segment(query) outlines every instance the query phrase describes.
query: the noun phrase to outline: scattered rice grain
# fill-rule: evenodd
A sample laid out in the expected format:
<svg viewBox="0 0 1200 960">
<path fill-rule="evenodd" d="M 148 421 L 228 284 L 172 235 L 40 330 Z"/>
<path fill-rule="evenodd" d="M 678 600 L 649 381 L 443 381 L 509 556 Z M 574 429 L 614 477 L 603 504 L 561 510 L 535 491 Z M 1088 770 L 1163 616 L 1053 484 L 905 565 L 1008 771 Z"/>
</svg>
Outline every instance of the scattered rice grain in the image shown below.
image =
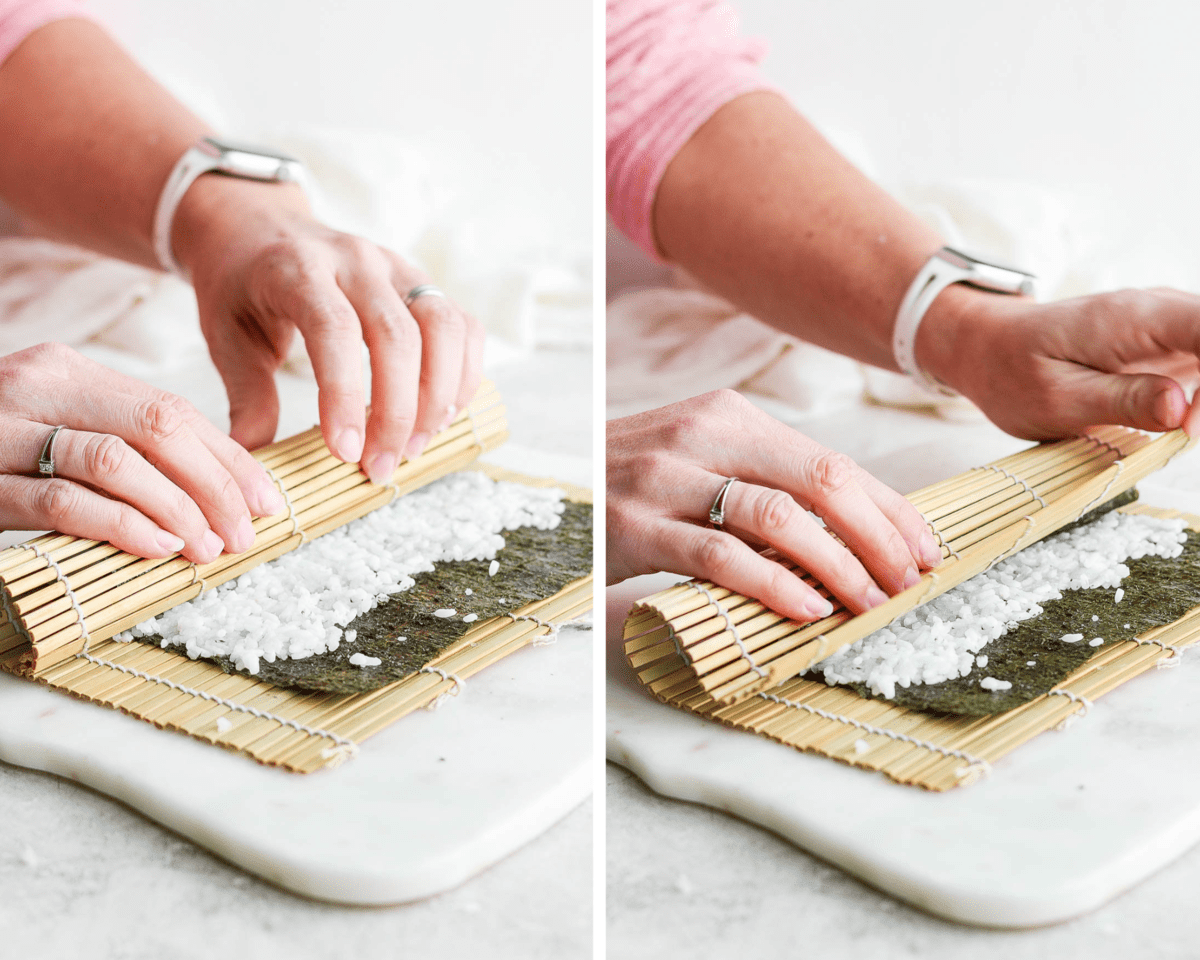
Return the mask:
<svg viewBox="0 0 1200 960">
<path fill-rule="evenodd" d="M 897 688 L 967 676 L 976 665 L 976 656 L 988 643 L 1004 635 L 1017 624 L 1043 613 L 1042 602 L 1063 597 L 1063 591 L 1101 587 L 1117 587 L 1130 572 L 1124 561 L 1150 555 L 1166 558 L 1179 557 L 1186 537 L 1183 520 L 1113 512 L 1088 525 L 1054 535 L 1019 552 L 924 605 L 901 616 L 886 627 L 834 653 L 818 665 L 827 683 L 863 683 L 876 695 L 893 698 Z M 1063 642 L 1080 642 L 1083 634 L 1066 634 Z"/>
</svg>

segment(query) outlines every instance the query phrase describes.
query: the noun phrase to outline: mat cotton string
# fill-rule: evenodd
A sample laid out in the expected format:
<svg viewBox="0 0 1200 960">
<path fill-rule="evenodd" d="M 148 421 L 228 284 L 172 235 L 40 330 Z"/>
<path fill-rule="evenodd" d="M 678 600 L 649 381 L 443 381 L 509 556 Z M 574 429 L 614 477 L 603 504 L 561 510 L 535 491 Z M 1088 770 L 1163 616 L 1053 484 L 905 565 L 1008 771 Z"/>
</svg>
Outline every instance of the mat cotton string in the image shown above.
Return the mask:
<svg viewBox="0 0 1200 960">
<path fill-rule="evenodd" d="M 1065 689 L 1050 690 L 1047 695 L 1055 695 L 1067 697 L 1074 704 L 1079 704 L 1079 709 L 1069 715 L 1054 728 L 1059 731 L 1066 730 L 1077 718 L 1087 716 L 1092 706 L 1092 702 L 1086 697 Z"/>
<path fill-rule="evenodd" d="M 1046 501 L 1022 478 L 999 466 L 993 464 L 979 469 L 994 471 L 1014 481 L 1026 490 L 1044 509 L 1047 505 Z"/>
<path fill-rule="evenodd" d="M 355 756 L 359 748 L 353 741 L 327 730 L 312 727 L 284 717 L 224 698 L 121 664 L 95 656 L 90 653 L 90 635 L 87 629 L 82 608 L 64 573 L 56 561 L 38 547 L 28 543 L 23 546 L 45 561 L 63 586 L 67 596 L 77 613 L 84 646 L 75 656 L 89 662 L 149 681 L 228 708 L 232 710 L 275 722 L 311 736 L 332 740 L 335 746 L 322 751 L 322 758 L 338 757 L 344 759 Z M 10 618 L 16 627 L 28 636 L 18 620 Z"/>
<path fill-rule="evenodd" d="M 516 615 L 511 614 L 503 614 L 515 622 L 520 621 L 534 622 L 537 626 L 546 628 L 549 633 L 542 635 L 534 635 L 531 641 L 531 646 L 547 646 L 556 642 L 561 628 L 564 624 L 545 621 L 535 616 L 527 615 Z"/>
<path fill-rule="evenodd" d="M 292 523 L 292 534 L 300 534 L 302 543 L 306 543 L 308 538 L 306 533 L 300 526 L 294 504 L 287 489 L 272 469 L 264 465 L 263 469 L 279 489 L 285 501 L 288 511 L 289 518 Z"/>
<path fill-rule="evenodd" d="M 967 766 L 955 772 L 959 780 L 969 776 L 990 776 L 991 767 L 988 761 L 963 751 L 946 748 L 932 742 L 911 737 L 905 734 L 872 725 L 859 720 L 830 712 L 768 693 L 761 692 L 756 695 L 762 699 L 793 709 L 797 709 L 828 720 L 848 725 L 868 733 L 880 735 L 892 740 L 905 742 L 941 755 L 961 759 L 967 761 Z"/>
<path fill-rule="evenodd" d="M 1156 645 L 1171 654 L 1155 662 L 1157 669 L 1177 667 L 1180 663 L 1184 652 L 1183 648 L 1168 644 L 1156 639 L 1149 639 L 1133 638 L 1133 642 L 1139 645 Z"/>
<path fill-rule="evenodd" d="M 1104 502 L 1110 489 L 1120 476 L 1124 464 L 1124 460 L 1117 460 L 1115 463 L 1116 470 L 1098 497 L 1093 500 L 1082 510 L 1078 516 L 1082 516 L 1101 503 Z"/>
<path fill-rule="evenodd" d="M 943 536 L 941 532 L 933 522 L 925 518 L 927 524 L 938 541 L 940 545 L 944 546 L 947 550 L 950 556 L 956 559 L 960 559 L 960 555 Z"/>
<path fill-rule="evenodd" d="M 1022 519 L 1027 523 L 1026 528 L 1014 543 L 1011 548 L 995 557 L 988 565 L 984 571 L 990 571 L 999 563 L 1011 557 L 1020 551 L 1024 545 L 1024 541 L 1033 533 L 1036 528 L 1036 522 L 1031 515 L 1025 515 Z"/>
<path fill-rule="evenodd" d="M 746 648 L 730 616 L 720 605 L 708 589 L 694 582 L 689 582 L 685 585 L 694 589 L 704 595 L 710 603 L 724 619 L 727 628 L 740 652 L 741 657 L 745 660 L 751 669 L 761 678 L 767 678 L 768 672 L 756 663 Z"/>
<path fill-rule="evenodd" d="M 418 673 L 425 673 L 437 675 L 444 681 L 451 681 L 455 684 L 451 690 L 438 695 L 425 709 L 433 711 L 439 708 L 445 700 L 452 696 L 458 696 L 461 690 L 465 690 L 465 681 L 456 674 L 447 671 L 437 666 L 427 664 L 419 669 Z"/>
<path fill-rule="evenodd" d="M 1099 438 L 1089 434 L 1082 434 L 1085 438 L 1117 454 L 1118 458 L 1122 458 L 1126 455 L 1120 448 Z"/>
</svg>

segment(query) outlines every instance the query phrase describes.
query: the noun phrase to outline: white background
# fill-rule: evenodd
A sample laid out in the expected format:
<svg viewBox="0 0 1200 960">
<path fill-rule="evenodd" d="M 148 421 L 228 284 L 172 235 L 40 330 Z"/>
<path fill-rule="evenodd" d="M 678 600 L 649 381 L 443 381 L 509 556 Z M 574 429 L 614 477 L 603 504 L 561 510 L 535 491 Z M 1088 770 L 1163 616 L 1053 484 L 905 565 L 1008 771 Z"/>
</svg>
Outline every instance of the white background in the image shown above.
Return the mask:
<svg viewBox="0 0 1200 960">
<path fill-rule="evenodd" d="M 1196 282 L 1187 266 L 1200 239 L 1199 123 L 1200 60 L 1194 49 L 1200 30 L 1200 5 L 1178 2 L 1008 0 L 1002 3 L 967 3 L 954 0 L 906 0 L 902 3 L 739 0 L 745 31 L 770 41 L 765 71 L 817 125 L 860 139 L 883 182 L 946 181 L 955 178 L 1006 178 L 1045 187 L 1066 198 L 1082 224 L 1143 252 L 1179 243 L 1188 251 L 1183 265 L 1161 279 L 1182 284 Z"/>
<path fill-rule="evenodd" d="M 534 222 L 547 243 L 585 251 L 591 243 L 591 5 L 585 0 L 431 0 L 422 3 L 385 0 L 206 0 L 201 4 L 164 0 L 93 0 L 87 5 L 149 69 L 203 114 L 213 105 L 228 124 L 226 134 L 303 125 L 392 131 L 426 149 L 440 167 L 439 182 L 455 191 L 459 207 L 488 210 L 490 228 L 520 230 Z"/>
</svg>

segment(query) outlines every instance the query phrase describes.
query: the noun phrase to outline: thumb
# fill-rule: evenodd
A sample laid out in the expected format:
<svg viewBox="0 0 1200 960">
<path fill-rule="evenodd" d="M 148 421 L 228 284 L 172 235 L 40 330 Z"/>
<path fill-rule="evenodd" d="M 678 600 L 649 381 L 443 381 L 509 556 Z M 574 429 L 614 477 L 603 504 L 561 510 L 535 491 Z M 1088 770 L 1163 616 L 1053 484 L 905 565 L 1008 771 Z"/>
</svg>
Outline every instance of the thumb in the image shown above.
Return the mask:
<svg viewBox="0 0 1200 960">
<path fill-rule="evenodd" d="M 1181 426 L 1188 408 L 1186 396 L 1182 387 L 1170 377 L 1146 373 L 1114 374 L 1087 368 L 1078 368 L 1074 374 L 1066 378 L 1061 394 L 1062 406 L 1055 421 L 1074 429 L 1083 429 L 1094 424 L 1118 425 L 1154 432 L 1171 430 Z"/>
</svg>

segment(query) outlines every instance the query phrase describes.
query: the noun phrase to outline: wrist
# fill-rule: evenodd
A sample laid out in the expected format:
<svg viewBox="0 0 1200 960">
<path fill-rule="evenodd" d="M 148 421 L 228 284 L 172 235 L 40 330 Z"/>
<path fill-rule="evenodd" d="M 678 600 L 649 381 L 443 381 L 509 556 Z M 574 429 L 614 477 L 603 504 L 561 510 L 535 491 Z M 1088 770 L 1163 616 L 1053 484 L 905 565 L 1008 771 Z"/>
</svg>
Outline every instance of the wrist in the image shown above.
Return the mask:
<svg viewBox="0 0 1200 960">
<path fill-rule="evenodd" d="M 1017 305 L 1034 302 L 1029 297 L 1003 294 L 979 289 L 963 283 L 955 283 L 943 290 L 929 306 L 918 329 L 914 347 L 916 361 L 922 371 L 959 393 L 970 397 L 981 373 L 986 369 L 994 333 L 1003 321 L 1003 315 Z"/>
<path fill-rule="evenodd" d="M 171 245 L 176 259 L 188 276 L 192 275 L 194 264 L 206 249 L 228 249 L 251 232 L 250 225 L 275 222 L 283 223 L 312 217 L 304 189 L 298 183 L 256 181 L 209 172 L 197 178 L 179 202 L 171 228 Z"/>
</svg>

